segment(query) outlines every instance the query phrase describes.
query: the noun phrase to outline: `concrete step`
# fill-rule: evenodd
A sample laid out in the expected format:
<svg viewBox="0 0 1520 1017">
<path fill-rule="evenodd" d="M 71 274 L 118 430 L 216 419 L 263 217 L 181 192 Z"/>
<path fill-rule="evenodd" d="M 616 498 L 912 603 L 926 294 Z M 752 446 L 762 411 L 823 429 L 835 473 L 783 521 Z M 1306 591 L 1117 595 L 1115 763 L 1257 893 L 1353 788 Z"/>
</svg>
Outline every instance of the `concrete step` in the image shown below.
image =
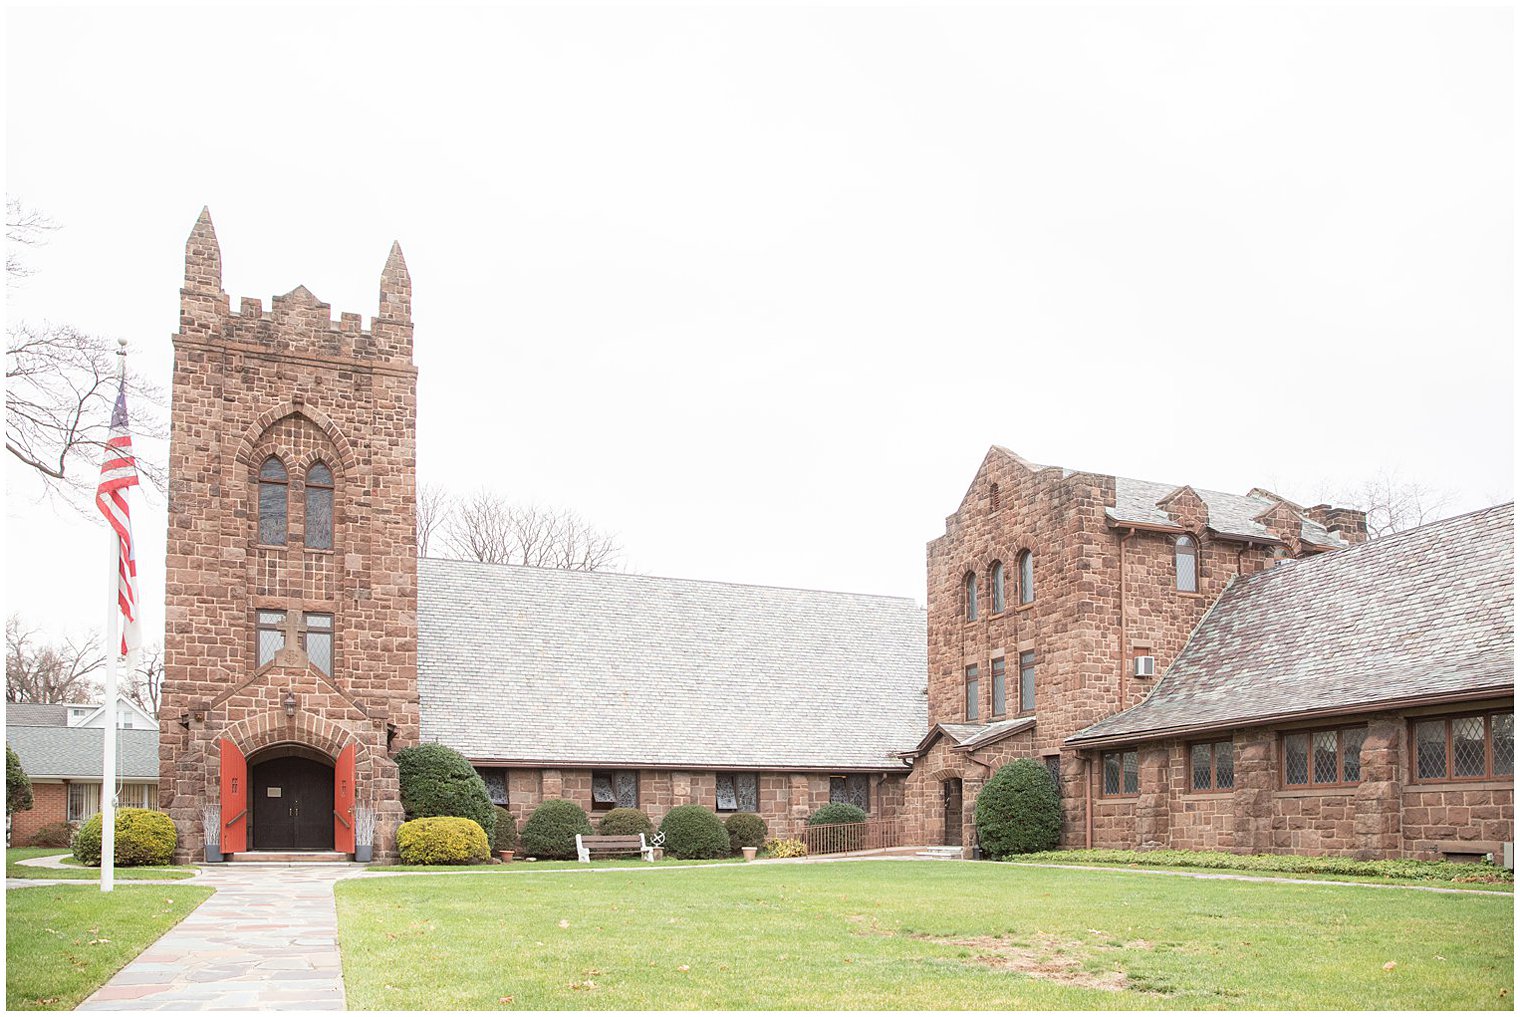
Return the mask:
<svg viewBox="0 0 1520 1017">
<path fill-rule="evenodd" d="M 246 851 L 237 853 L 229 857 L 231 864 L 270 864 L 274 865 L 313 864 L 351 864 L 351 856 L 347 853 L 332 851 Z"/>
<path fill-rule="evenodd" d="M 918 852 L 916 856 L 920 857 L 950 860 L 959 860 L 964 858 L 964 848 L 956 846 L 936 846 L 927 848 Z"/>
</svg>

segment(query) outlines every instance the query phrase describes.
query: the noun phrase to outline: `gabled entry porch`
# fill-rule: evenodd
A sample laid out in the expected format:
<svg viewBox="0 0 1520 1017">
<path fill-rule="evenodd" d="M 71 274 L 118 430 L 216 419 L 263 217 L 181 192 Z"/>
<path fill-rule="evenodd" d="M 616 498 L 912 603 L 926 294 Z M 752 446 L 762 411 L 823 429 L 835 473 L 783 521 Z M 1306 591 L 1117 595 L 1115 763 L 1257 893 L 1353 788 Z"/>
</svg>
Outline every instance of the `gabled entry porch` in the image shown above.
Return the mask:
<svg viewBox="0 0 1520 1017">
<path fill-rule="evenodd" d="M 355 746 L 350 743 L 333 757 L 310 745 L 290 741 L 266 745 L 246 757 L 234 742 L 225 738 L 220 740 L 221 851 L 231 860 L 254 861 L 262 854 L 267 861 L 340 860 L 354 852 Z"/>
</svg>

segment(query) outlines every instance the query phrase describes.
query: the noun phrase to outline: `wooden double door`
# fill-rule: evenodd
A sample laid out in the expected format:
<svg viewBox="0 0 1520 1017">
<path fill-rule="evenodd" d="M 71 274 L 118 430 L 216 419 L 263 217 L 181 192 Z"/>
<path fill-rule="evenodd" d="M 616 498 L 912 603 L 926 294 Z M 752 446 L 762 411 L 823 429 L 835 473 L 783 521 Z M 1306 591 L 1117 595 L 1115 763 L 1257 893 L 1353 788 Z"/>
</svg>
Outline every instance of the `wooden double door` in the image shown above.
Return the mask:
<svg viewBox="0 0 1520 1017">
<path fill-rule="evenodd" d="M 948 846 L 963 846 L 963 783 L 961 778 L 944 780 L 942 789 L 944 804 L 944 844 Z"/>
<path fill-rule="evenodd" d="M 252 849 L 260 851 L 330 851 L 334 849 L 334 767 L 317 760 L 300 756 L 282 756 L 251 765 Z"/>
</svg>

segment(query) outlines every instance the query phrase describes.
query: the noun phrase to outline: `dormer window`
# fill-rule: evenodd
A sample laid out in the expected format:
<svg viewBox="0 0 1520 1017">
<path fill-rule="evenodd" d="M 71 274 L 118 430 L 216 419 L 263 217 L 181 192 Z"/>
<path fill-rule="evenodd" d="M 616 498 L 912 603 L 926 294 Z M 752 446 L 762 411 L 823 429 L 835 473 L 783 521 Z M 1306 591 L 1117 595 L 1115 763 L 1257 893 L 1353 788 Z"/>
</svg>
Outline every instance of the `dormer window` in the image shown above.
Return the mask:
<svg viewBox="0 0 1520 1017">
<path fill-rule="evenodd" d="M 307 548 L 329 550 L 333 548 L 333 474 L 327 466 L 320 461 L 313 464 L 306 472 L 305 498 L 304 543 Z"/>
<path fill-rule="evenodd" d="M 263 464 L 259 473 L 258 496 L 258 543 L 266 545 L 284 545 L 287 540 L 288 518 L 288 476 L 285 466 L 278 457 L 270 456 Z"/>
<path fill-rule="evenodd" d="M 1021 604 L 1028 604 L 1033 602 L 1035 594 L 1032 551 L 1026 550 L 1019 555 L 1019 599 Z"/>
<path fill-rule="evenodd" d="M 992 569 L 992 609 L 994 614 L 1002 612 L 1006 609 L 1006 589 L 1005 570 L 1003 565 L 1000 561 L 994 563 Z"/>
<path fill-rule="evenodd" d="M 1198 590 L 1197 545 L 1191 536 L 1181 535 L 1176 538 L 1174 549 L 1176 587 L 1178 591 L 1194 593 Z"/>
<path fill-rule="evenodd" d="M 965 609 L 965 617 L 967 621 L 975 621 L 978 617 L 976 578 L 975 572 L 967 572 L 963 580 Z"/>
</svg>

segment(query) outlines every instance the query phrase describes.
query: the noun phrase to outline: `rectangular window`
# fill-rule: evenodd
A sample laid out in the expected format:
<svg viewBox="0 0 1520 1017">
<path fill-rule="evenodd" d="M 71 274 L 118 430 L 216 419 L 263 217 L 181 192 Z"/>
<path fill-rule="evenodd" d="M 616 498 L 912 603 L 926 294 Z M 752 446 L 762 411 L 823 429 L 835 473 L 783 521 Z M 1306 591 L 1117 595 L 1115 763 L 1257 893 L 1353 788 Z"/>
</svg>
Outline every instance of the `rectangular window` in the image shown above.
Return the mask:
<svg viewBox="0 0 1520 1017">
<path fill-rule="evenodd" d="M 257 661 L 256 666 L 261 667 L 273 660 L 276 655 L 285 646 L 285 628 L 286 612 L 281 610 L 257 610 L 256 615 Z"/>
<path fill-rule="evenodd" d="M 1056 789 L 1059 796 L 1061 787 L 1060 760 L 1060 755 L 1051 755 L 1044 757 L 1044 763 L 1053 785 Z"/>
<path fill-rule="evenodd" d="M 973 664 L 965 667 L 965 696 L 966 720 L 975 721 L 979 716 L 979 670 L 977 665 Z"/>
<path fill-rule="evenodd" d="M 1006 715 L 1006 664 L 1004 658 L 999 657 L 992 661 L 992 678 L 993 682 L 992 695 L 992 713 L 994 717 L 1000 717 Z"/>
<path fill-rule="evenodd" d="M 331 676 L 332 672 L 333 646 L 333 615 L 326 613 L 307 613 L 303 615 L 302 644 L 310 663 L 326 675 Z"/>
<path fill-rule="evenodd" d="M 1365 726 L 1288 734 L 1283 736 L 1283 785 L 1289 787 L 1352 785 L 1360 781 L 1360 750 L 1366 734 Z"/>
<path fill-rule="evenodd" d="M 1020 713 L 1034 712 L 1035 708 L 1035 655 L 1033 651 L 1027 651 L 1020 654 Z"/>
<path fill-rule="evenodd" d="M 83 822 L 100 811 L 100 785 L 87 783 L 70 783 L 68 787 L 66 819 L 71 822 Z"/>
<path fill-rule="evenodd" d="M 1138 794 L 1138 750 L 1125 750 L 1104 753 L 1102 757 L 1103 773 L 1103 785 L 1102 794 L 1106 796 L 1125 796 Z"/>
<path fill-rule="evenodd" d="M 717 811 L 758 812 L 758 773 L 718 773 L 716 777 L 717 801 Z"/>
<path fill-rule="evenodd" d="M 851 774 L 842 776 L 835 775 L 830 778 L 830 801 L 851 804 L 870 814 L 869 774 Z"/>
<path fill-rule="evenodd" d="M 638 808 L 638 771 L 628 771 L 592 771 L 592 810 L 604 811 L 614 808 Z"/>
<path fill-rule="evenodd" d="M 493 805 L 504 806 L 509 805 L 507 771 L 499 769 L 487 769 L 479 771 L 487 789 L 489 797 Z"/>
<path fill-rule="evenodd" d="M 157 784 L 126 784 L 121 787 L 118 802 L 120 807 L 154 809 L 157 805 Z"/>
<path fill-rule="evenodd" d="M 1419 780 L 1456 781 L 1513 777 L 1513 712 L 1507 712 L 1420 720 L 1413 724 L 1415 778 Z"/>
<path fill-rule="evenodd" d="M 1211 743 L 1194 744 L 1190 749 L 1191 789 L 1196 792 L 1223 791 L 1233 790 L 1233 741 L 1220 741 Z"/>
</svg>

